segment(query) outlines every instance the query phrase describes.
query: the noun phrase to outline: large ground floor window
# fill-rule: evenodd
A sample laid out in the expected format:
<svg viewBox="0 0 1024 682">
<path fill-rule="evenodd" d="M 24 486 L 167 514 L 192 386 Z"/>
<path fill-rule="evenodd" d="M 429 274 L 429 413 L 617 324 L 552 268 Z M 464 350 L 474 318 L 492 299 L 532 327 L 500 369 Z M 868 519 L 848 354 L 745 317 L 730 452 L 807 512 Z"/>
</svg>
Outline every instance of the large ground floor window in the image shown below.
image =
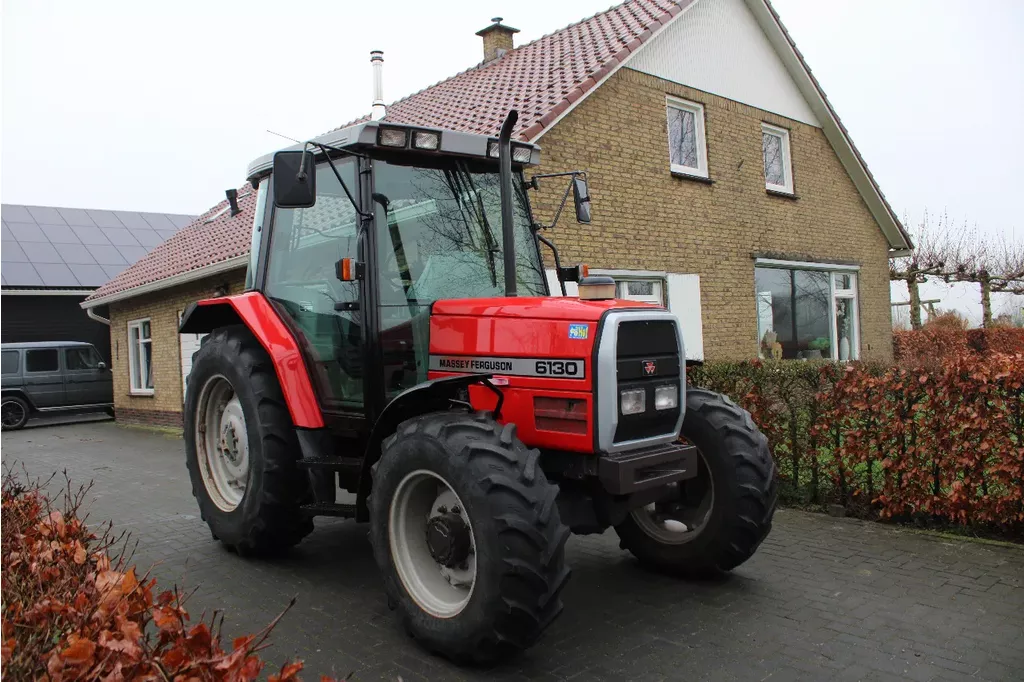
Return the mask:
<svg viewBox="0 0 1024 682">
<path fill-rule="evenodd" d="M 755 269 L 759 356 L 768 359 L 829 359 L 842 361 L 859 359 L 859 327 L 857 293 L 857 267 L 850 266 L 758 260 Z"/>
</svg>

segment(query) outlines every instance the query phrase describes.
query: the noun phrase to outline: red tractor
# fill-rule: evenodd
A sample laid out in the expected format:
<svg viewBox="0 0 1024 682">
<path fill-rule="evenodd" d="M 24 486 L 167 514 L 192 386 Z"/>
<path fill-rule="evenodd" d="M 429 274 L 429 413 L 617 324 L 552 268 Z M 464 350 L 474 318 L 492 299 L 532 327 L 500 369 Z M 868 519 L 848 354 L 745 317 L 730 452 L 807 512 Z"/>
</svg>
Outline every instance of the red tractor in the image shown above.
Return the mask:
<svg viewBox="0 0 1024 682">
<path fill-rule="evenodd" d="M 538 147 L 509 140 L 517 115 L 511 111 L 497 138 L 376 121 L 361 123 L 253 162 L 248 172 L 258 196 L 246 293 L 194 302 L 182 317 L 182 333 L 208 333 L 194 358 L 184 405 L 187 464 L 198 505 L 215 538 L 243 556 L 292 547 L 312 531 L 315 514 L 368 520 L 372 545 L 389 597 L 412 636 L 429 649 L 460 661 L 490 662 L 529 647 L 561 611 L 560 593 L 570 575 L 563 553 L 569 533 L 600 533 L 613 526 L 625 548 L 650 567 L 684 575 L 730 570 L 748 559 L 769 532 L 776 501 L 773 461 L 765 439 L 746 412 L 721 395 L 685 386 L 685 354 L 677 318 L 661 307 L 614 299 L 614 282 L 560 264 L 557 252 L 531 214 L 527 194 L 543 175 L 524 181 L 523 169 L 540 161 Z M 539 245 L 552 248 L 559 284 L 578 280 L 579 297 L 551 297 Z M 585 173 L 569 172 L 563 203 L 572 191 L 578 221 L 589 222 L 590 204 Z"/>
</svg>

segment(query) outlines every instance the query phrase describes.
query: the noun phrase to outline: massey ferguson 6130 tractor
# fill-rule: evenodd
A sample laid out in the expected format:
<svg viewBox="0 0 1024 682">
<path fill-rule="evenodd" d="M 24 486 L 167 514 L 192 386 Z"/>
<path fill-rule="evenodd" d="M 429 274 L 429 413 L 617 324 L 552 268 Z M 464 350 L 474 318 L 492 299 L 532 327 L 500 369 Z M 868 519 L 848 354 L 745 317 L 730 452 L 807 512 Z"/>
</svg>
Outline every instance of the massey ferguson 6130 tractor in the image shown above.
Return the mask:
<svg viewBox="0 0 1024 682">
<path fill-rule="evenodd" d="M 413 636 L 431 650 L 461 661 L 490 662 L 532 645 L 561 610 L 560 593 L 569 575 L 563 552 L 570 533 L 600 533 L 613 526 L 625 548 L 647 566 L 686 575 L 730 570 L 748 559 L 769 532 L 776 499 L 773 462 L 765 439 L 746 412 L 721 395 L 685 386 L 685 354 L 677 318 L 662 307 L 616 299 L 610 279 L 586 276 L 584 266 L 564 267 L 531 212 L 526 194 L 546 175 L 524 180 L 523 169 L 539 162 L 539 148 L 510 140 L 517 113 L 511 111 L 497 138 L 376 121 L 354 125 L 252 163 L 248 177 L 258 194 L 246 293 L 192 303 L 182 320 L 182 333 L 209 333 L 194 358 L 184 407 L 187 464 L 198 505 L 215 538 L 243 556 L 289 548 L 311 532 L 315 514 L 366 520 L 389 600 Z M 578 221 L 590 222 L 590 200 L 583 172 L 564 173 L 563 206 L 572 191 Z M 579 297 L 551 297 L 539 245 L 552 249 L 560 287 L 577 280 Z"/>
</svg>

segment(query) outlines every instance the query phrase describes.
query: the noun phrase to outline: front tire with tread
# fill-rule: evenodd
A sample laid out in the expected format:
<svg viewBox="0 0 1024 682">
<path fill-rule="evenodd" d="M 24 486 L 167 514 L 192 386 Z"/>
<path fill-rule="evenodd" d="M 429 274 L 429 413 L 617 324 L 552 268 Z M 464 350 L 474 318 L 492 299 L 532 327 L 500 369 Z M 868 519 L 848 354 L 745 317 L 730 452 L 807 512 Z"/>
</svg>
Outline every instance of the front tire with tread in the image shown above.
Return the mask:
<svg viewBox="0 0 1024 682">
<path fill-rule="evenodd" d="M 539 451 L 527 448 L 516 436 L 515 424 L 498 425 L 489 413 L 446 412 L 429 414 L 403 422 L 384 443 L 382 457 L 373 469 L 373 488 L 369 503 L 372 542 L 375 558 L 382 572 L 389 602 L 399 610 L 407 631 L 425 648 L 459 662 L 489 664 L 506 658 L 532 645 L 562 610 L 560 593 L 570 575 L 564 561 L 564 546 L 570 532 L 561 522 L 556 504 L 558 488 L 549 482 L 539 465 Z M 463 501 L 473 529 L 476 552 L 476 578 L 468 604 L 456 615 L 446 618 L 435 617 L 420 608 L 403 585 L 391 553 L 388 524 L 393 495 L 402 478 L 414 471 L 425 469 L 439 474 Z"/>
<path fill-rule="evenodd" d="M 313 530 L 312 519 L 299 507 L 310 498 L 308 478 L 297 466 L 296 459 L 299 447 L 292 422 L 270 356 L 243 324 L 216 329 L 208 335 L 193 356 L 193 365 L 188 381 L 184 411 L 184 427 L 187 467 L 202 517 L 210 527 L 211 533 L 227 547 L 242 556 L 278 552 L 296 544 Z M 208 378 L 221 374 L 231 385 L 241 404 L 246 424 L 250 462 L 248 483 L 243 497 L 237 507 L 228 513 L 218 507 L 207 492 L 196 442 L 199 395 Z"/>
</svg>

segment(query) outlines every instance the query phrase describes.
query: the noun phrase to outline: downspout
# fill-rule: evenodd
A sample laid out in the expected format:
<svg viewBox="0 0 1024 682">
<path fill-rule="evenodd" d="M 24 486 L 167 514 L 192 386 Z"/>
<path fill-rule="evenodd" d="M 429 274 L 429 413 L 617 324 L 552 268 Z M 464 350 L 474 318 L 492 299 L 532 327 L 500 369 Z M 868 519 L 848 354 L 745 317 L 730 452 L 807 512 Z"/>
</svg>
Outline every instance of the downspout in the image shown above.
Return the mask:
<svg viewBox="0 0 1024 682">
<path fill-rule="evenodd" d="M 95 313 L 94 308 L 90 307 L 85 309 L 88 317 L 94 320 L 107 326 L 111 326 L 111 321 L 108 319 L 100 316 Z"/>
</svg>

